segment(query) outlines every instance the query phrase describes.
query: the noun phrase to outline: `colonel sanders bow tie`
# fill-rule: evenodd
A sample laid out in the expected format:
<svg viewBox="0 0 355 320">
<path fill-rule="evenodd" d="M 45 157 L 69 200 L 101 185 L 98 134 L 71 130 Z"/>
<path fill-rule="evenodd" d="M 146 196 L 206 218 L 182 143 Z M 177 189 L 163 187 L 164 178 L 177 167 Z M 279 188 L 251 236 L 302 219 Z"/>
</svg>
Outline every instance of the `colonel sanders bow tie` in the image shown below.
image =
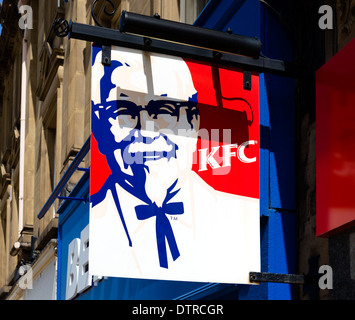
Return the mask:
<svg viewBox="0 0 355 320">
<path fill-rule="evenodd" d="M 164 268 L 168 268 L 167 254 L 166 243 L 165 239 L 166 237 L 174 262 L 180 255 L 175 238 L 171 225 L 168 218 L 165 214 L 174 215 L 180 215 L 184 213 L 183 202 L 165 203 L 169 200 L 166 199 L 161 208 L 154 203 L 147 205 L 140 205 L 135 207 L 136 213 L 138 220 L 144 220 L 156 216 L 156 235 L 157 245 L 160 267 Z"/>
</svg>

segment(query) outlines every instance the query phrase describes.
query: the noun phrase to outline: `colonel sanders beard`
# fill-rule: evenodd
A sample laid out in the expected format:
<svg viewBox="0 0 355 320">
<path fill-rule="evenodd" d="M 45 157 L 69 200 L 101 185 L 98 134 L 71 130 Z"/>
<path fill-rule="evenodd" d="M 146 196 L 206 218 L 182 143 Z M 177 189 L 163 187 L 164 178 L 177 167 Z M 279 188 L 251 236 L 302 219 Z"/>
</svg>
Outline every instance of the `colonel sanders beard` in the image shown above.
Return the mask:
<svg viewBox="0 0 355 320">
<path fill-rule="evenodd" d="M 133 186 L 136 191 L 140 190 L 146 194 L 151 201 L 161 206 L 166 197 L 168 188 L 178 180 L 174 190 L 179 189 L 191 172 L 193 161 L 193 153 L 196 148 L 196 139 L 194 131 L 189 130 L 183 135 L 162 135 L 152 143 L 144 144 L 138 138 L 135 142 L 132 138 L 126 145 L 126 152 L 119 149 L 115 150 L 116 165 L 118 164 L 127 181 Z M 153 150 L 158 151 L 162 149 L 167 150 L 169 147 L 173 149 L 168 155 L 157 160 L 144 160 L 137 155 L 142 156 L 142 151 Z M 132 158 L 128 158 L 134 154 L 136 155 Z"/>
<path fill-rule="evenodd" d="M 167 194 L 167 191 L 176 180 L 179 180 L 174 190 L 181 188 L 181 187 L 191 172 L 193 161 L 193 153 L 196 148 L 196 140 L 192 138 L 184 136 L 174 136 L 169 139 L 174 141 L 180 148 L 176 151 L 176 157 L 166 158 L 155 161 L 147 161 L 145 164 L 146 181 L 145 182 L 145 191 L 148 197 L 160 207 L 163 203 Z"/>
</svg>

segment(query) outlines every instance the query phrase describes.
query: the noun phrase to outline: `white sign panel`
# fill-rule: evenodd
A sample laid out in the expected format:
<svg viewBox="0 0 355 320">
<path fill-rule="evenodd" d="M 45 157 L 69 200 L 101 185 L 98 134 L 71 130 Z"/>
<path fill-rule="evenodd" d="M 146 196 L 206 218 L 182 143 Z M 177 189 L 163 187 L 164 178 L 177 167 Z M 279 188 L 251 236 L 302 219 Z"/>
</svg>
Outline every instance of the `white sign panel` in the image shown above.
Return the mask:
<svg viewBox="0 0 355 320">
<path fill-rule="evenodd" d="M 94 46 L 92 72 L 92 127 L 90 191 L 91 195 L 89 234 L 89 272 L 93 275 L 134 278 L 227 283 L 249 283 L 249 271 L 260 271 L 259 182 L 259 171 L 258 74 L 252 75 L 252 90 L 243 90 L 242 71 L 235 69 L 225 69 L 193 61 L 186 61 L 181 58 L 115 47 L 111 50 L 112 62 L 110 67 L 102 65 L 102 48 Z"/>
</svg>

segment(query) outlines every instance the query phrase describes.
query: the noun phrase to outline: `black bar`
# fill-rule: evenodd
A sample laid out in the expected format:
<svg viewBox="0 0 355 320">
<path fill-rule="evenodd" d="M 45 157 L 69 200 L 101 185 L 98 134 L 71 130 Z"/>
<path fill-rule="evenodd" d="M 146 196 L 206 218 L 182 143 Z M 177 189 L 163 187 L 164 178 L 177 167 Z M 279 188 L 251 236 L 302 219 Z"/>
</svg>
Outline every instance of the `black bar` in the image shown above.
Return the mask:
<svg viewBox="0 0 355 320">
<path fill-rule="evenodd" d="M 211 50 L 154 39 L 147 41 L 147 38 L 129 34 L 123 34 L 117 30 L 72 22 L 70 22 L 69 38 L 76 39 L 107 45 L 112 45 L 148 51 L 165 54 L 169 54 L 175 56 L 207 62 L 217 63 L 221 65 L 234 67 L 252 71 L 273 74 L 290 77 L 297 78 L 307 75 L 299 66 L 279 60 L 260 57 L 256 59 L 250 57 L 218 52 Z"/>
<path fill-rule="evenodd" d="M 59 196 L 56 198 L 63 200 L 79 201 L 82 201 L 87 202 L 88 200 L 88 198 L 84 198 L 72 197 Z"/>
<path fill-rule="evenodd" d="M 84 144 L 78 153 L 69 167 L 65 172 L 58 184 L 57 184 L 55 188 L 42 208 L 37 216 L 40 220 L 44 216 L 50 207 L 56 199 L 61 191 L 64 187 L 72 175 L 76 170 L 78 166 L 86 155 L 90 149 L 90 137 L 89 137 Z"/>
<path fill-rule="evenodd" d="M 270 273 L 262 272 L 250 272 L 249 274 L 250 282 L 274 282 L 278 283 L 299 284 L 304 284 L 305 280 L 303 275 L 287 274 Z"/>
<path fill-rule="evenodd" d="M 127 32 L 149 37 L 197 46 L 230 53 L 244 55 L 256 58 L 259 57 L 262 45 L 259 39 L 210 29 L 172 21 L 160 19 L 155 16 L 147 16 L 129 12 L 123 11 L 119 25 L 120 32 Z"/>
</svg>

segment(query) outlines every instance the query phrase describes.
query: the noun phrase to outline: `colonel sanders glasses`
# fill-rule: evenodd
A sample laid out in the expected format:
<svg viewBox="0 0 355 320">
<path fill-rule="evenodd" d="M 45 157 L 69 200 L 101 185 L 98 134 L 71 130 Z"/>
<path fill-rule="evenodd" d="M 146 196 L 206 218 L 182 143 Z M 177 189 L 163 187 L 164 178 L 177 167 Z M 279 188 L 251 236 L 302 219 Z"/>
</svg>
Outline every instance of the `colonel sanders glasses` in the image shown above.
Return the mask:
<svg viewBox="0 0 355 320">
<path fill-rule="evenodd" d="M 105 116 L 108 118 L 117 118 L 120 124 L 123 126 L 131 128 L 138 128 L 142 125 L 140 116 L 143 111 L 146 111 L 149 119 L 148 120 L 156 122 L 163 125 L 169 124 L 171 125 L 178 122 L 182 113 L 181 110 L 186 110 L 187 120 L 191 126 L 191 121 L 194 115 L 197 117 L 199 115 L 199 111 L 197 107 L 197 102 L 189 101 L 158 100 L 152 100 L 145 106 L 138 105 L 131 101 L 127 100 L 117 100 L 115 101 L 111 101 L 104 104 L 100 104 L 100 109 L 105 108 Z M 100 111 L 100 119 L 102 113 Z"/>
</svg>

